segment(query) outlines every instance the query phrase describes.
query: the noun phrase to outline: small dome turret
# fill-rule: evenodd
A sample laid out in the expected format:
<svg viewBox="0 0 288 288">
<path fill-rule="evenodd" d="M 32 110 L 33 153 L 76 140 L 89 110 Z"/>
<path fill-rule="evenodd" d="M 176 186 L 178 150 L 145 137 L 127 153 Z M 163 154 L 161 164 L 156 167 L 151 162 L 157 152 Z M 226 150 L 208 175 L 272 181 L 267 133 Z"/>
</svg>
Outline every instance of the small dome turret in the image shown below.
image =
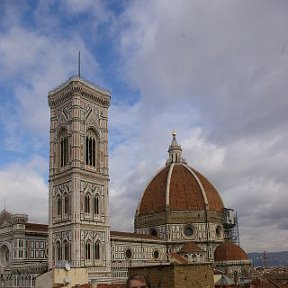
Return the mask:
<svg viewBox="0 0 288 288">
<path fill-rule="evenodd" d="M 225 242 L 217 247 L 214 253 L 214 258 L 216 262 L 231 261 L 238 261 L 249 260 L 249 259 L 246 253 L 241 247 L 234 243 L 226 241 L 227 242 Z"/>
</svg>

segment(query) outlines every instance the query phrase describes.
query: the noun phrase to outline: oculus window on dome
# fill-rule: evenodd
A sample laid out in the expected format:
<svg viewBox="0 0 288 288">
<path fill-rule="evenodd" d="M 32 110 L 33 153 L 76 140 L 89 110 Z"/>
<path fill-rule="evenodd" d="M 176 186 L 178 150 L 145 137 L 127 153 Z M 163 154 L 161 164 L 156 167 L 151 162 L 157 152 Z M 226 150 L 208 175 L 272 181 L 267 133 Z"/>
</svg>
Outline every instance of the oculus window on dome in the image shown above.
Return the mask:
<svg viewBox="0 0 288 288">
<path fill-rule="evenodd" d="M 125 252 L 125 256 L 127 259 L 131 259 L 132 257 L 132 252 L 130 248 L 129 248 L 128 249 L 127 248 Z"/>
<path fill-rule="evenodd" d="M 150 231 L 150 235 L 154 236 L 158 236 L 158 233 L 156 229 L 155 228 L 151 228 Z"/>
<path fill-rule="evenodd" d="M 155 249 L 153 252 L 153 258 L 157 260 L 158 258 L 159 260 L 159 253 L 158 249 Z"/>
<path fill-rule="evenodd" d="M 189 224 L 189 225 L 184 226 L 183 231 L 183 232 L 185 236 L 190 238 L 195 236 L 196 230 L 194 226 Z"/>
</svg>

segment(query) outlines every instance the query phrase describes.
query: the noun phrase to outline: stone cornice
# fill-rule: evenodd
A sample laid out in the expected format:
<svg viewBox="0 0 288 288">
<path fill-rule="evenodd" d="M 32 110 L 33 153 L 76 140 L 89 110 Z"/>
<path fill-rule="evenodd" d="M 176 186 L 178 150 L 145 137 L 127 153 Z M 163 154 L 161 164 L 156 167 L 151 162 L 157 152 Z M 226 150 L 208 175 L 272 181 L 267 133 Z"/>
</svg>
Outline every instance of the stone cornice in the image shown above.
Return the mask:
<svg viewBox="0 0 288 288">
<path fill-rule="evenodd" d="M 74 167 L 74 168 L 60 172 L 58 172 L 54 174 L 49 176 L 49 181 L 56 181 L 54 182 L 58 185 L 63 182 L 64 183 L 68 182 L 70 176 L 75 173 L 79 173 L 80 174 L 82 178 L 80 179 L 90 181 L 94 183 L 104 184 L 103 180 L 104 181 L 110 181 L 109 175 L 108 174 L 100 173 L 96 173 L 92 171 L 84 170 L 78 167 Z"/>
<path fill-rule="evenodd" d="M 226 261 L 216 261 L 215 260 L 214 265 L 218 266 L 217 265 L 229 266 L 227 265 L 250 265 L 252 264 L 251 260 L 228 260 Z"/>
<path fill-rule="evenodd" d="M 54 107 L 71 97 L 73 95 L 78 93 L 85 98 L 90 99 L 103 106 L 108 108 L 110 104 L 111 97 L 110 92 L 99 87 L 95 85 L 89 83 L 78 77 L 73 77 L 66 82 L 55 89 L 50 91 L 48 94 L 48 102 L 50 107 Z"/>
</svg>

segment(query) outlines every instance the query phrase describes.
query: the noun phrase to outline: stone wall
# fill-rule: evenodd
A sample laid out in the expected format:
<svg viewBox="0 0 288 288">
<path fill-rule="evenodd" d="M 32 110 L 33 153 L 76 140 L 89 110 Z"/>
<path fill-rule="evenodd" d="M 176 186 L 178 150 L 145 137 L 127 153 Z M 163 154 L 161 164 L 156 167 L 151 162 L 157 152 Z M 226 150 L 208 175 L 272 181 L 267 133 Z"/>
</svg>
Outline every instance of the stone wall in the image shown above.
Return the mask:
<svg viewBox="0 0 288 288">
<path fill-rule="evenodd" d="M 140 274 L 144 275 L 150 284 L 151 288 L 184 288 L 182 287 L 191 288 L 203 288 L 214 287 L 214 284 L 212 266 L 209 264 L 206 263 L 202 264 L 198 264 L 176 265 L 159 266 L 139 267 L 129 268 L 129 275 L 134 274 Z"/>
</svg>

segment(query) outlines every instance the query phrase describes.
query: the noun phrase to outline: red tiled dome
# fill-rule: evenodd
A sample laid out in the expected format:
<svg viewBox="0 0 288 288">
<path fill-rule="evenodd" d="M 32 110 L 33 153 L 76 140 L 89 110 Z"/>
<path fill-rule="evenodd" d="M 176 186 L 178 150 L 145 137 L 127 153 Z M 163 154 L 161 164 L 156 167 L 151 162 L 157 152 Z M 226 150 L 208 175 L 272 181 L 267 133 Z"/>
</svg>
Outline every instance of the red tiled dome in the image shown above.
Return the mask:
<svg viewBox="0 0 288 288">
<path fill-rule="evenodd" d="M 246 253 L 242 248 L 235 244 L 231 242 L 225 242 L 217 247 L 214 253 L 214 260 L 217 262 L 227 261 L 238 260 L 249 260 L 249 259 Z"/>
<path fill-rule="evenodd" d="M 212 184 L 201 174 L 187 165 L 184 161 L 180 163 L 172 163 L 164 168 L 151 180 L 144 193 L 138 207 L 138 216 L 142 216 L 149 215 L 166 211 L 183 211 L 202 210 L 207 209 L 211 211 L 221 212 L 224 207 L 222 200 L 219 194 Z"/>
</svg>

